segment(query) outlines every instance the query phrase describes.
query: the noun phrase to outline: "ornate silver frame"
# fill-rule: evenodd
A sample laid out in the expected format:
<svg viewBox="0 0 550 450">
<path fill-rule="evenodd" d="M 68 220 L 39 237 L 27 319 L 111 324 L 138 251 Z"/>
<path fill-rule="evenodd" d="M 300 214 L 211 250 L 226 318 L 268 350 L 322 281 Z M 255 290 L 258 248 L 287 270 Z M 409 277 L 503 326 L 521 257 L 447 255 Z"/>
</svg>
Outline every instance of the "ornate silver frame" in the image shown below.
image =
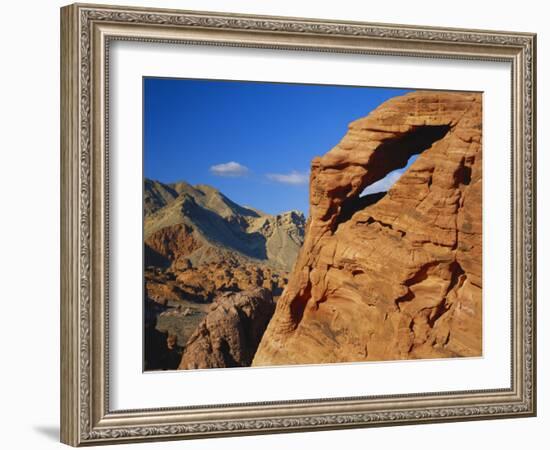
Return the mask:
<svg viewBox="0 0 550 450">
<path fill-rule="evenodd" d="M 535 262 L 535 98 L 536 38 L 534 34 L 318 20 L 76 4 L 61 8 L 61 323 L 61 441 L 74 446 L 153 440 L 321 430 L 343 428 L 532 416 L 536 415 Z M 108 303 L 106 298 L 108 245 L 106 232 L 108 224 L 107 170 L 108 155 L 107 67 L 110 42 L 116 39 L 230 46 L 425 57 L 507 61 L 512 67 L 512 261 L 512 382 L 509 389 L 312 400 L 150 410 L 110 411 L 108 395 Z"/>
</svg>

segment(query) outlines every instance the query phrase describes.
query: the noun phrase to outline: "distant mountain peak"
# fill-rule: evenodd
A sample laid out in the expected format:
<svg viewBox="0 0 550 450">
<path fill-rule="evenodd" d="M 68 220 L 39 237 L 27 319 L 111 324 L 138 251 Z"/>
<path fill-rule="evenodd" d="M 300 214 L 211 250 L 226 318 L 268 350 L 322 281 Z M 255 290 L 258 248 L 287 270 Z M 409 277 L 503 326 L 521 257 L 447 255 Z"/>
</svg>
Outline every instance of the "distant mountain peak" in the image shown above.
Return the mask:
<svg viewBox="0 0 550 450">
<path fill-rule="evenodd" d="M 179 225 L 186 225 L 192 232 L 194 240 L 202 243 L 190 258 L 226 258 L 228 250 L 239 257 L 250 258 L 287 270 L 291 270 L 303 241 L 306 217 L 300 211 L 292 210 L 276 215 L 266 214 L 257 209 L 240 205 L 228 198 L 216 188 L 205 184 L 192 185 L 184 181 L 167 184 L 152 180 L 146 179 L 144 185 L 144 209 L 145 215 L 144 232 L 146 240 L 162 230 Z"/>
<path fill-rule="evenodd" d="M 205 184 L 196 184 L 194 187 L 197 189 L 202 191 L 206 193 L 220 193 L 220 191 L 216 188 L 212 186 Z"/>
</svg>

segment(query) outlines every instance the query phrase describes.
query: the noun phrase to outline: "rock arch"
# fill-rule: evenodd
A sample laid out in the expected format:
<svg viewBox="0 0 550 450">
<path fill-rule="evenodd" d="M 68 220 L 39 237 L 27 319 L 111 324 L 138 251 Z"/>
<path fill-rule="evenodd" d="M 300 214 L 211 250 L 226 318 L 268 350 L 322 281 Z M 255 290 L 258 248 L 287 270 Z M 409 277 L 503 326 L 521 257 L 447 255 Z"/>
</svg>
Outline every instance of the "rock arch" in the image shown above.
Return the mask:
<svg viewBox="0 0 550 450">
<path fill-rule="evenodd" d="M 310 211 L 304 243 L 289 281 L 255 356 L 253 365 L 261 365 L 468 356 L 481 355 L 481 94 L 417 91 L 385 102 L 366 117 L 351 123 L 347 133 L 339 144 L 323 156 L 312 160 L 310 184 Z M 359 197 L 364 188 L 382 178 L 395 168 L 404 167 L 410 155 L 420 153 L 418 158 L 386 195 L 369 204 L 360 204 Z"/>
</svg>

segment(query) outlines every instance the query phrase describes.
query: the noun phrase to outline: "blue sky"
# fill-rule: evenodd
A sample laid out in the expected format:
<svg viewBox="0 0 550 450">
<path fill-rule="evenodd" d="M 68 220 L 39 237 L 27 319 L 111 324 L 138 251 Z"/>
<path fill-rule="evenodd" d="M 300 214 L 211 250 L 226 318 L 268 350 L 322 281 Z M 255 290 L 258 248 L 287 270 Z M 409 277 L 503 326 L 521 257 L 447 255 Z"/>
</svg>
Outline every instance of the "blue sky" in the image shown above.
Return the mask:
<svg viewBox="0 0 550 450">
<path fill-rule="evenodd" d="M 364 116 L 389 98 L 406 93 L 411 90 L 377 88 L 205 80 L 144 78 L 144 171 L 145 177 L 168 183 L 182 180 L 192 184 L 207 184 L 213 186 L 237 203 L 254 207 L 274 215 L 294 208 L 308 214 L 308 182 L 310 162 L 313 157 L 323 155 L 339 142 L 346 132 L 350 122 Z M 391 180 L 395 181 L 404 169 L 379 182 L 378 190 L 386 190 Z M 377 190 L 373 184 L 369 191 Z"/>
</svg>

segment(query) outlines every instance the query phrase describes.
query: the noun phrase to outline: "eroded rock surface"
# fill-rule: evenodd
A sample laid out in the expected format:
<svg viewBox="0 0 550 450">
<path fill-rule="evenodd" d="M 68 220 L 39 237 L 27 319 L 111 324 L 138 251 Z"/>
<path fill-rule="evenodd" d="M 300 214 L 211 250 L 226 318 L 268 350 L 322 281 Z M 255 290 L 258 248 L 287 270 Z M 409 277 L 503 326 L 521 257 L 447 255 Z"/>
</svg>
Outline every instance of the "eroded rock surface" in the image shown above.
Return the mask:
<svg viewBox="0 0 550 450">
<path fill-rule="evenodd" d="M 174 354 L 182 351 L 190 337 L 205 318 L 212 301 L 222 293 L 234 293 L 259 288 L 267 288 L 271 299 L 280 296 L 288 280 L 287 275 L 292 268 L 304 237 L 305 218 L 301 212 L 289 211 L 275 216 L 235 203 L 213 187 L 205 185 L 191 185 L 185 182 L 167 184 L 151 180 L 144 180 L 144 296 L 155 318 L 145 340 L 146 366 L 151 369 L 173 369 Z M 249 364 L 260 340 L 242 341 L 242 345 L 252 341 L 253 348 L 239 350 L 240 357 L 228 360 L 231 365 L 245 357 Z M 190 367 L 196 365 L 190 360 L 192 354 L 198 355 L 197 366 L 205 361 L 196 344 L 192 353 L 187 353 L 186 365 Z M 259 320 L 263 330 L 266 324 L 262 315 Z M 212 359 L 217 367 L 222 367 L 219 359 Z M 173 348 L 167 349 L 168 340 Z M 177 367 L 181 357 L 175 362 Z"/>
<path fill-rule="evenodd" d="M 250 366 L 253 357 L 262 336 L 275 308 L 275 304 L 269 290 L 262 288 L 234 293 L 227 293 L 219 295 L 215 300 L 206 316 L 186 344 L 180 364 L 178 369 L 195 369 Z"/>
<path fill-rule="evenodd" d="M 254 358 L 253 365 L 268 365 L 467 356 L 480 356 L 482 351 L 482 266 L 482 201 L 481 94 L 468 93 L 415 92 L 388 100 L 366 117 L 351 123 L 348 132 L 338 145 L 322 157 L 313 160 L 310 184 L 310 218 L 307 225 L 305 240 L 292 273 Z M 405 166 L 409 158 L 416 154 L 420 155 L 387 194 L 361 197 L 363 190 L 392 171 Z"/>
</svg>

